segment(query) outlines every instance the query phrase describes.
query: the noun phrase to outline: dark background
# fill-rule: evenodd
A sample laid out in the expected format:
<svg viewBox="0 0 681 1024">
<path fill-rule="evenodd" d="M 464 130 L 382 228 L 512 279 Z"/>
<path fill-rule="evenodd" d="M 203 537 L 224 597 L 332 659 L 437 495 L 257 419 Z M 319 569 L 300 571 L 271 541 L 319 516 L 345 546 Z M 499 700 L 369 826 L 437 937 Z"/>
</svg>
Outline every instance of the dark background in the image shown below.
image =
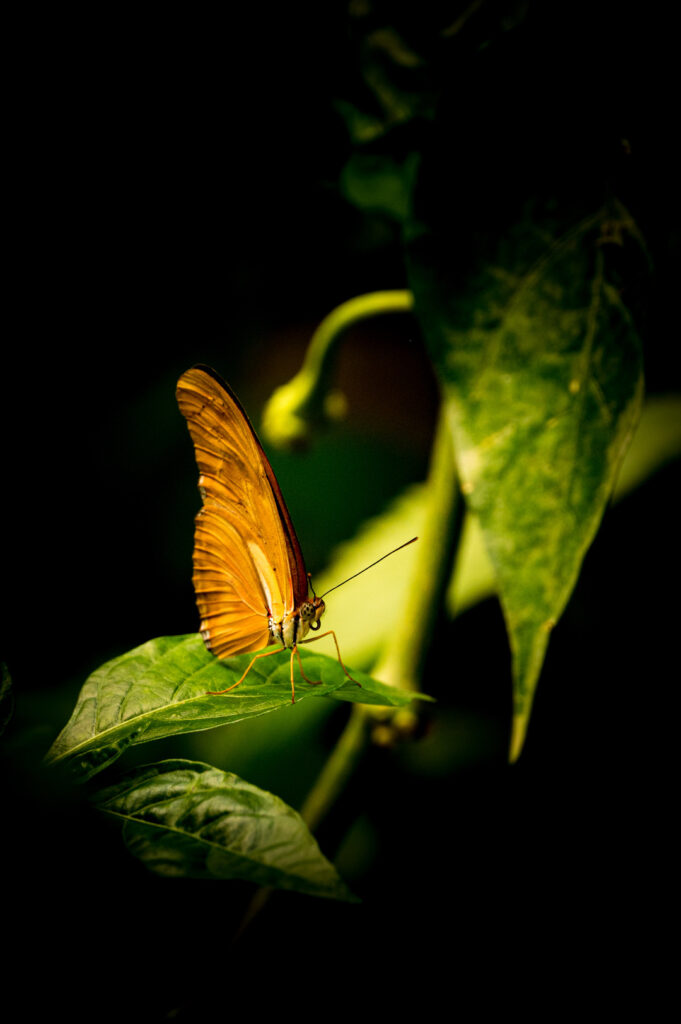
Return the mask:
<svg viewBox="0 0 681 1024">
<path fill-rule="evenodd" d="M 12 908 L 4 926 L 11 968 L 23 1006 L 44 1001 L 67 1017 L 202 1019 L 302 1005 L 318 1015 L 346 1001 L 387 1014 L 397 1006 L 504 1009 L 538 997 L 549 1012 L 590 995 L 604 1009 L 620 1001 L 651 1007 L 647 979 L 663 979 L 669 965 L 658 931 L 668 903 L 668 862 L 677 617 L 666 588 L 678 553 L 674 467 L 666 469 L 608 513 L 569 607 L 552 640 L 525 752 L 513 769 L 504 764 L 510 706 L 509 658 L 500 611 L 490 600 L 441 628 L 424 687 L 440 701 L 428 728 L 452 739 L 434 761 L 418 739 L 400 751 L 372 751 L 318 837 L 329 857 L 342 850 L 360 908 L 278 893 L 238 946 L 229 943 L 252 894 L 246 886 L 157 879 L 128 857 L 115 830 L 92 815 L 81 798 L 43 775 L 39 760 L 67 719 L 86 675 L 104 661 L 154 636 L 192 631 L 197 625 L 191 586 L 192 518 L 198 504 L 192 451 L 174 400 L 174 381 L 194 361 L 211 363 L 231 382 L 254 417 L 271 390 L 295 372 L 316 323 L 341 301 L 366 291 L 407 286 L 398 224 L 388 216 L 359 210 L 342 195 L 338 176 L 354 149 L 336 99 L 365 103 L 355 25 L 341 4 L 251 8 L 220 24 L 181 15 L 68 17 L 61 13 L 15 27 L 12 89 L 10 322 L 3 361 L 4 536 L 3 655 L 15 682 L 17 710 L 4 740 L 5 884 Z M 520 94 L 513 93 L 512 54 L 487 63 L 483 82 L 462 72 L 446 80 L 466 111 L 467 138 L 452 145 L 487 146 L 501 96 L 537 134 L 562 132 L 578 148 L 581 125 L 617 135 L 630 117 L 647 153 L 634 192 L 654 252 L 657 286 L 646 335 L 648 391 L 679 390 L 673 309 L 678 231 L 674 221 L 665 82 L 664 29 L 650 12 L 624 22 L 616 5 L 556 5 L 551 20 L 535 4 L 482 5 L 490 16 L 524 23 Z M 331 549 L 410 482 L 424 478 L 438 397 L 417 322 L 406 316 L 356 329 L 345 344 L 339 372 L 352 412 L 333 443 L 333 464 L 312 474 L 289 459 L 273 458 L 312 570 L 323 567 Z M 447 23 L 446 5 L 425 5 L 422 25 L 398 5 L 378 7 L 375 19 L 426 35 L 429 21 Z M 495 187 L 512 195 L 521 177 L 502 152 Z M 340 708 L 323 726 L 322 741 L 329 750 L 348 713 Z M 554 98 L 574 112 L 569 125 L 551 119 Z M 485 48 L 478 39 L 462 57 L 464 72 Z M 397 146 L 420 148 L 422 125 Z"/>
</svg>

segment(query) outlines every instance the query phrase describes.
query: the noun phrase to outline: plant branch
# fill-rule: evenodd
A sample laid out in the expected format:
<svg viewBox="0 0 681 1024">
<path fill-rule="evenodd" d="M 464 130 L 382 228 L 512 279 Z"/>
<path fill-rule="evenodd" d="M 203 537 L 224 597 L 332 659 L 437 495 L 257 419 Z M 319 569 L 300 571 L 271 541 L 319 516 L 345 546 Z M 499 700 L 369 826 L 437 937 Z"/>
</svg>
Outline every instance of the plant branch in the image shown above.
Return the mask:
<svg viewBox="0 0 681 1024">
<path fill-rule="evenodd" d="M 411 292 L 404 290 L 390 290 L 365 294 L 344 302 L 325 317 L 313 335 L 300 370 L 290 381 L 275 390 L 263 411 L 262 430 L 266 439 L 280 448 L 302 447 L 308 443 L 315 430 L 343 417 L 346 406 L 344 396 L 331 386 L 339 343 L 345 332 L 353 325 L 367 318 L 386 313 L 407 312 L 413 308 L 413 297 Z"/>
<path fill-rule="evenodd" d="M 434 440 L 428 482 L 429 493 L 425 525 L 420 540 L 421 556 L 417 561 L 404 606 L 393 631 L 389 648 L 372 673 L 377 679 L 417 691 L 429 647 L 450 577 L 452 561 L 459 543 L 463 516 L 463 503 L 460 497 L 446 405 L 443 401 Z M 412 309 L 412 297 L 410 292 L 382 292 L 360 297 L 344 304 L 329 315 L 315 333 L 302 369 L 290 382 L 273 395 L 266 412 L 270 441 L 275 433 L 280 443 L 308 437 L 311 422 L 320 411 L 329 387 L 331 358 L 342 330 L 365 316 L 381 312 Z M 346 726 L 302 806 L 301 815 L 311 830 L 316 829 L 341 793 L 371 739 L 384 744 L 412 732 L 417 719 L 414 713 L 403 708 L 396 712 L 363 705 L 354 705 Z M 254 897 L 241 929 L 247 926 L 268 901 L 269 891 L 260 890 Z"/>
<path fill-rule="evenodd" d="M 311 790 L 304 802 L 300 812 L 311 831 L 316 829 L 343 789 L 359 761 L 367 745 L 367 716 L 363 705 L 353 705 L 349 720 Z"/>
<path fill-rule="evenodd" d="M 376 679 L 404 689 L 418 690 L 431 640 L 441 611 L 461 533 L 464 513 L 464 504 L 460 494 L 446 404 L 442 403 L 433 445 L 427 488 L 426 517 L 419 541 L 420 550 L 406 594 L 404 604 L 396 622 L 387 648 L 371 673 Z"/>
</svg>

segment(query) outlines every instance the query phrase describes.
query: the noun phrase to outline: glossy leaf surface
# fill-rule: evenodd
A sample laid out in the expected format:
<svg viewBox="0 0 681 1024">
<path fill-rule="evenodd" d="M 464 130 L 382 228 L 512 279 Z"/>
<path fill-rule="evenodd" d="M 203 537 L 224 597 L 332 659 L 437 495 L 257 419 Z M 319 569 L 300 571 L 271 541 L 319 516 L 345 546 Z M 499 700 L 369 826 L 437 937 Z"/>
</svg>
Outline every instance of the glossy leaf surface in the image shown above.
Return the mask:
<svg viewBox="0 0 681 1024">
<path fill-rule="evenodd" d="M 218 696 L 208 695 L 209 690 L 222 690 L 238 681 L 254 655 L 247 654 L 221 661 L 210 655 L 198 634 L 157 638 L 99 667 L 84 684 L 71 718 L 48 752 L 49 763 L 66 763 L 76 776 L 89 778 L 116 760 L 128 746 L 168 736 L 208 729 L 268 713 L 291 704 L 290 651 L 257 660 L 243 683 L 230 693 Z M 310 697 L 333 696 L 337 699 L 399 706 L 409 703 L 415 696 L 377 682 L 362 673 L 353 673 L 362 686 L 349 682 L 337 660 L 300 649 L 307 677 L 322 683 L 313 686 L 301 679 L 297 663 L 293 663 L 297 703 Z"/>
<path fill-rule="evenodd" d="M 220 880 L 237 879 L 339 900 L 355 900 L 317 844 L 300 815 L 280 799 L 232 774 L 197 761 L 171 760 L 138 768 L 113 785 L 100 791 L 94 799 L 99 809 L 123 821 L 123 834 L 126 845 L 151 871 L 164 876 Z"/>
</svg>

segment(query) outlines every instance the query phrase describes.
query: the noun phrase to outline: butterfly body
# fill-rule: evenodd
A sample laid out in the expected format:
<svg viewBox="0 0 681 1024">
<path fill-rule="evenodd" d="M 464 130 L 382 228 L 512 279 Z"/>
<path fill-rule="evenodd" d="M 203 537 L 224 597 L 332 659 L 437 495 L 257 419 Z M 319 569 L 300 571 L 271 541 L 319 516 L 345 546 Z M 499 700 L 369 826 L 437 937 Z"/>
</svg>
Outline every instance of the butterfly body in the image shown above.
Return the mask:
<svg viewBox="0 0 681 1024">
<path fill-rule="evenodd" d="M 269 620 L 271 643 L 281 643 L 285 648 L 292 649 L 305 638 L 310 630 L 316 630 L 320 628 L 320 620 L 326 606 L 321 598 L 313 597 L 312 599 L 304 602 L 293 614 L 286 616 L 278 622 L 271 616 Z"/>
<path fill-rule="evenodd" d="M 278 644 L 291 651 L 291 682 L 293 691 L 293 658 L 295 653 L 303 670 L 297 647 L 311 630 L 318 631 L 325 606 L 323 599 L 309 595 L 309 579 L 298 540 L 276 478 L 245 411 L 227 384 L 210 367 L 196 366 L 182 374 L 177 387 L 177 402 L 187 421 L 199 470 L 199 487 L 203 504 L 196 518 L 193 581 L 201 620 L 200 632 L 208 649 L 220 659 Z"/>
</svg>

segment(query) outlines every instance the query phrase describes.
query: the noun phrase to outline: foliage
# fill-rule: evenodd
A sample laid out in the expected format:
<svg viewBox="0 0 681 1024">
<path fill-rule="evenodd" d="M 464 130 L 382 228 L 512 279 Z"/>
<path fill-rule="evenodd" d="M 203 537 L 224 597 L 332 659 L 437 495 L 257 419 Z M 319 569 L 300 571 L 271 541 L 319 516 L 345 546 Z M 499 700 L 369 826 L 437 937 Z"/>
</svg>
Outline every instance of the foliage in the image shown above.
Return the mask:
<svg viewBox="0 0 681 1024">
<path fill-rule="evenodd" d="M 95 804 L 128 821 L 124 835 L 129 848 L 156 872 L 194 877 L 235 878 L 342 899 L 352 899 L 318 849 L 301 818 L 283 802 L 230 774 L 221 773 L 207 765 L 192 765 L 172 761 L 151 765 L 94 795 Z M 291 704 L 290 653 L 272 657 L 277 648 L 266 650 L 268 657 L 256 661 L 245 680 L 229 694 L 210 694 L 236 684 L 255 656 L 248 653 L 222 662 L 209 653 L 199 635 L 157 638 L 101 666 L 84 684 L 72 716 L 48 752 L 47 764 L 64 767 L 75 781 L 85 781 L 107 768 L 131 746 L 258 717 Z M 312 696 L 372 704 L 402 706 L 414 698 L 358 672 L 350 681 L 338 661 L 312 652 L 303 657 L 307 677 L 317 683 L 298 685 L 297 702 Z M 245 829 L 231 805 L 243 799 L 249 801 L 255 826 Z M 176 820 L 187 817 L 194 823 L 180 829 Z"/>
<path fill-rule="evenodd" d="M 647 268 L 637 257 L 641 241 L 629 214 L 615 205 L 600 211 L 565 230 L 555 224 L 554 206 L 533 205 L 464 281 L 448 268 L 437 239 L 423 228 L 412 242 L 413 279 L 426 333 L 442 377 L 463 493 L 480 523 L 493 565 L 513 653 L 515 705 L 511 756 L 514 760 L 522 749 L 534 693 L 550 633 L 558 621 L 575 584 L 583 557 L 597 530 L 640 415 L 643 391 L 641 345 L 631 312 L 622 300 L 623 275 L 639 277 Z"/>
<path fill-rule="evenodd" d="M 220 771 L 206 764 L 176 759 L 138 768 L 96 794 L 95 803 L 102 811 L 124 822 L 124 840 L 130 851 L 156 873 L 166 876 L 211 879 L 243 879 L 257 884 L 295 890 L 317 896 L 353 901 L 354 898 L 320 850 L 299 814 L 275 796 L 247 783 L 233 774 Z"/>
<path fill-rule="evenodd" d="M 434 14 L 400 16 L 390 31 L 381 31 L 369 16 L 355 23 L 363 74 L 365 103 L 374 113 L 373 127 L 353 109 L 347 124 L 358 148 L 343 172 L 346 195 L 367 213 L 378 211 L 377 191 L 387 196 L 382 212 L 400 222 L 415 310 L 439 380 L 450 426 L 461 489 L 485 543 L 506 622 L 513 659 L 514 710 L 510 757 L 514 761 L 522 751 L 534 695 L 550 637 L 574 588 L 583 558 L 597 531 L 640 416 L 643 397 L 642 335 L 652 267 L 646 241 L 626 201 L 640 202 L 631 166 L 640 127 L 630 115 L 596 128 L 586 116 L 567 148 L 563 135 L 580 95 L 554 74 L 552 46 L 535 44 L 545 29 L 560 52 L 569 52 L 575 21 L 558 41 L 554 23 L 543 11 L 512 5 L 464 7 L 447 25 Z M 541 132 L 523 112 L 540 76 L 551 83 L 553 109 Z M 591 66 L 581 84 L 585 97 L 602 86 Z M 462 95 L 475 96 L 475 102 L 461 103 Z"/>
<path fill-rule="evenodd" d="M 40 92 L 54 97 L 54 153 L 49 189 L 40 177 L 26 205 L 49 230 L 24 236 L 44 258 L 50 285 L 30 282 L 30 308 L 40 293 L 47 338 L 62 321 L 84 349 L 96 338 L 109 370 L 98 374 L 60 338 L 41 373 L 29 373 L 24 350 L 5 390 L 18 460 L 6 479 L 32 489 L 10 531 L 18 573 L 5 584 L 15 622 L 0 686 L 1 751 L 26 789 L 8 816 L 23 877 L 50 894 L 84 877 L 81 914 L 72 911 L 73 890 L 43 900 L 49 935 L 86 934 L 93 899 L 104 924 L 124 891 L 130 919 L 159 917 L 179 892 L 223 956 L 223 913 L 244 882 L 328 898 L 323 913 L 343 914 L 366 879 L 384 889 L 388 922 L 371 949 L 387 975 L 414 944 L 388 933 L 397 917 L 430 936 L 421 908 L 457 914 L 440 972 L 450 984 L 450 949 L 487 949 L 496 922 L 526 920 L 533 877 L 540 907 L 534 934 L 550 939 L 549 917 L 602 911 L 614 933 L 632 877 L 644 877 L 633 833 L 655 852 L 655 817 L 668 818 L 662 785 L 669 666 L 655 661 L 677 626 L 651 573 L 672 577 L 675 535 L 659 469 L 681 454 L 677 368 L 678 169 L 669 152 L 668 87 L 646 71 L 666 29 L 644 7 L 507 1 L 408 5 L 362 0 L 328 16 L 312 47 L 296 42 L 282 15 L 253 9 L 252 37 L 220 40 L 213 62 L 200 44 L 201 74 L 165 101 L 156 83 L 172 80 L 186 46 L 160 46 L 154 22 L 138 78 L 118 75 L 127 41 L 103 70 L 103 88 L 74 60 L 74 94 L 58 95 L 70 48 L 52 47 L 61 66 Z M 221 698 L 207 693 L 238 681 L 251 655 L 216 663 L 196 634 L 160 636 L 192 628 L 191 521 L 197 506 L 190 447 L 171 398 L 176 376 L 195 360 L 211 362 L 234 382 L 249 412 L 278 384 L 304 330 L 325 322 L 335 347 L 350 327 L 338 303 L 370 308 L 377 289 L 400 289 L 410 345 L 432 369 L 452 451 L 451 497 L 466 513 L 443 528 L 453 552 L 438 579 L 425 573 L 422 541 L 330 596 L 324 622 L 334 628 L 357 686 L 345 677 L 330 639 L 301 654 L 310 687 L 294 665 L 296 705 L 292 705 L 289 653 L 258 661 L 243 684 Z M 419 482 L 399 403 L 389 394 L 395 433 L 379 439 L 339 397 L 334 365 L 304 378 L 314 423 L 290 420 L 320 445 L 302 460 L 271 454 L 320 594 L 433 523 L 432 479 Z M 382 670 L 395 642 L 425 639 L 428 658 L 415 681 L 440 702 L 388 686 Z M 371 736 L 376 742 L 327 830 L 310 824 L 306 794 L 324 783 L 329 808 L 357 766 Z M 389 390 L 388 360 L 370 362 L 369 343 L 353 365 L 372 399 Z M 168 978 L 167 946 L 146 934 L 145 965 Z M 105 873 L 113 822 L 132 854 Z M 247 54 L 247 70 L 226 82 L 222 73 L 237 50 Z M 99 984 L 106 928 L 98 926 L 91 956 Z M 599 864 L 599 844 L 613 819 L 621 825 Z M 525 942 L 517 944 L 520 975 L 536 960 Z M 413 594 L 428 596 L 420 614 L 404 614 Z M 625 864 L 609 906 L 602 889 Z M 433 978 L 434 951 L 424 943 L 423 968 Z M 64 721 L 40 771 L 25 764 L 40 759 Z M 154 53 L 174 63 L 150 74 Z M 550 889 L 538 879 L 543 864 L 554 873 Z M 41 216 L 51 196 L 60 213 Z M 645 756 L 656 766 L 647 786 Z M 324 415 L 334 428 L 320 438 Z"/>
</svg>

